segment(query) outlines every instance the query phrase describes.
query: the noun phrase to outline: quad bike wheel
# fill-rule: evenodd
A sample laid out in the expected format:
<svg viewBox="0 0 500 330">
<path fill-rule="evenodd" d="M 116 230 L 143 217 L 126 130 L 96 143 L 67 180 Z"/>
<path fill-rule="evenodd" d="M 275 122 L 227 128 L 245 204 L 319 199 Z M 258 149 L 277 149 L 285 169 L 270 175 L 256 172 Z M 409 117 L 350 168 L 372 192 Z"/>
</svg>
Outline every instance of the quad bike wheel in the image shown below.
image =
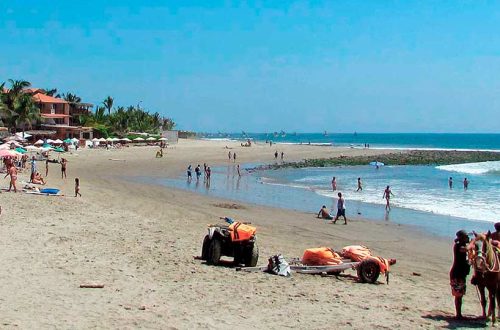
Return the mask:
<svg viewBox="0 0 500 330">
<path fill-rule="evenodd" d="M 258 261 L 259 253 L 258 245 L 255 242 L 253 245 L 246 250 L 245 261 L 245 266 L 248 267 L 254 267 L 256 266 Z"/>
<path fill-rule="evenodd" d="M 204 238 L 202 247 L 201 260 L 205 260 L 205 262 L 208 258 L 209 253 L 210 241 L 209 235 L 206 235 Z"/>
<path fill-rule="evenodd" d="M 222 243 L 220 239 L 214 238 L 210 241 L 210 242 L 208 250 L 207 263 L 213 265 L 218 265 L 220 261 L 221 257 L 221 253 Z"/>
<path fill-rule="evenodd" d="M 357 268 L 357 271 L 358 277 L 361 282 L 368 283 L 375 283 L 377 280 L 380 274 L 380 269 L 379 265 L 376 260 L 370 259 L 366 259 L 362 261 L 361 261 Z"/>
</svg>

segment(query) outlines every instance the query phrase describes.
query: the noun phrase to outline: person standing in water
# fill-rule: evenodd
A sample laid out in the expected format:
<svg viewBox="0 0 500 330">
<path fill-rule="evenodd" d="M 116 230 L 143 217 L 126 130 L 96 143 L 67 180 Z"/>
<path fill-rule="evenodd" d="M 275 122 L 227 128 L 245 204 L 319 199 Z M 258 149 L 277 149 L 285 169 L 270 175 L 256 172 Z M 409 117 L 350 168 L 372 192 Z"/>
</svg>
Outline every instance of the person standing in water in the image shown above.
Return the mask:
<svg viewBox="0 0 500 330">
<path fill-rule="evenodd" d="M 449 185 L 449 189 L 452 189 L 453 187 L 453 181 L 452 177 L 449 177 L 448 183 Z"/>
<path fill-rule="evenodd" d="M 453 253 L 453 264 L 450 270 L 449 277 L 450 275 L 450 281 L 451 291 L 455 301 L 456 318 L 461 320 L 462 316 L 461 310 L 462 304 L 462 299 L 466 292 L 466 278 L 470 271 L 470 266 L 467 261 L 467 251 L 466 247 L 469 242 L 469 238 L 467 232 L 463 230 L 461 230 L 456 233 L 456 239 L 454 240 Z"/>
<path fill-rule="evenodd" d="M 281 152 L 281 159 L 283 162 L 284 156 L 284 152 Z"/>
<path fill-rule="evenodd" d="M 232 156 L 231 151 L 228 152 L 228 158 L 230 162 L 232 158 Z"/>
<path fill-rule="evenodd" d="M 190 164 L 187 169 L 187 177 L 188 181 L 191 181 L 192 177 L 192 167 Z"/>
<path fill-rule="evenodd" d="M 344 217 L 344 225 L 347 225 L 347 219 L 345 213 L 345 201 L 343 197 L 342 198 L 342 193 L 339 192 L 338 195 L 337 209 L 337 213 L 335 218 L 333 222 L 334 225 L 341 215 L 342 216 Z"/>
<path fill-rule="evenodd" d="M 389 184 L 384 191 L 383 198 L 387 199 L 386 200 L 386 204 L 385 209 L 386 211 L 390 211 L 391 207 L 390 206 L 390 201 L 391 195 L 394 196 L 391 190 Z"/>
<path fill-rule="evenodd" d="M 274 154 L 274 157 L 276 161 L 278 157 L 278 151 L 276 150 Z"/>
<path fill-rule="evenodd" d="M 236 158 L 237 158 L 236 152 L 234 152 L 233 155 L 233 162 L 235 163 L 236 162 Z"/>
<path fill-rule="evenodd" d="M 237 172 L 238 176 L 242 177 L 241 176 L 240 170 L 240 166 L 238 163 L 237 168 Z"/>
<path fill-rule="evenodd" d="M 333 177 L 332 181 L 331 182 L 332 187 L 332 191 L 336 191 L 337 187 L 336 177 Z"/>
<path fill-rule="evenodd" d="M 464 188 L 464 190 L 468 190 L 468 188 L 469 182 L 467 178 L 464 178 L 463 184 Z"/>
<path fill-rule="evenodd" d="M 362 188 L 362 186 L 361 179 L 362 178 L 358 177 L 357 182 L 357 188 L 356 192 L 364 190 Z"/>
</svg>

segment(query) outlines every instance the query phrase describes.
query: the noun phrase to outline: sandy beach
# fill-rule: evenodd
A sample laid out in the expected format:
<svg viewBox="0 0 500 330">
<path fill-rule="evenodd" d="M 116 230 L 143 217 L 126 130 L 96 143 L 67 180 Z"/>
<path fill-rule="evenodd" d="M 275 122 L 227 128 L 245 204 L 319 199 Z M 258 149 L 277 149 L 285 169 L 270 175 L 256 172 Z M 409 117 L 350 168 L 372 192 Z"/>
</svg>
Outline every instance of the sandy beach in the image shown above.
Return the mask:
<svg viewBox="0 0 500 330">
<path fill-rule="evenodd" d="M 0 327 L 9 328 L 126 328 L 170 329 L 219 328 L 267 329 L 286 328 L 315 329 L 350 328 L 434 328 L 461 325 L 453 320 L 454 308 L 449 286 L 448 273 L 451 263 L 452 242 L 425 234 L 401 225 L 355 219 L 348 226 L 327 224 L 310 214 L 222 200 L 180 190 L 129 182 L 126 177 L 142 175 L 161 177 L 182 175 L 188 164 L 227 164 L 227 146 L 237 153 L 239 163 L 272 162 L 275 148 L 284 152 L 286 161 L 312 158 L 384 153 L 383 150 L 345 149 L 292 145 L 240 147 L 238 142 L 180 140 L 179 144 L 169 147 L 164 158 L 155 159 L 155 147 L 131 147 L 118 150 L 81 150 L 68 156 L 68 179 L 60 179 L 60 165 L 50 164 L 47 186 L 61 188 L 66 197 L 52 197 L 2 192 L 1 197 L 0 235 L 1 249 Z M 222 214 L 251 222 L 257 226 L 260 251 L 260 264 L 267 264 L 267 257 L 279 253 L 288 258 L 301 256 L 305 248 L 325 246 L 341 249 L 344 245 L 359 244 L 368 246 L 378 255 L 397 259 L 388 286 L 381 277 L 377 285 L 358 283 L 352 270 L 338 277 L 294 274 L 290 279 L 261 273 L 240 273 L 229 267 L 211 267 L 192 257 L 199 255 L 207 224 L 216 223 Z M 469 285 L 464 301 L 464 315 L 479 316 L 480 308 L 474 287 Z M 82 198 L 73 198 L 75 177 L 80 178 Z M 89 283 L 104 284 L 104 288 L 90 289 L 78 287 Z M 25 170 L 18 181 L 28 181 L 29 170 Z M 226 209 L 226 203 L 237 203 L 237 208 Z M 4 179 L 1 187 L 8 187 L 8 179 Z M 45 164 L 39 164 L 39 169 L 45 170 Z"/>
</svg>

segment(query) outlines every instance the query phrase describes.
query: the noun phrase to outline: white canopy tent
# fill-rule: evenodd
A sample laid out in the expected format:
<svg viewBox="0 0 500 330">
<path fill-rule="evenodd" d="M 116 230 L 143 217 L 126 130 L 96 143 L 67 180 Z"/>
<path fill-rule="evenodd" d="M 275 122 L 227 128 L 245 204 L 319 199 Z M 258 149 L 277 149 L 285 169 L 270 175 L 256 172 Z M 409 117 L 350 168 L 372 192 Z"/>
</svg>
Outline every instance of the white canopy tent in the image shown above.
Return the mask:
<svg viewBox="0 0 500 330">
<path fill-rule="evenodd" d="M 146 140 L 142 139 L 144 138 L 138 137 L 133 140 L 134 141 L 139 142 L 144 141 Z"/>
</svg>

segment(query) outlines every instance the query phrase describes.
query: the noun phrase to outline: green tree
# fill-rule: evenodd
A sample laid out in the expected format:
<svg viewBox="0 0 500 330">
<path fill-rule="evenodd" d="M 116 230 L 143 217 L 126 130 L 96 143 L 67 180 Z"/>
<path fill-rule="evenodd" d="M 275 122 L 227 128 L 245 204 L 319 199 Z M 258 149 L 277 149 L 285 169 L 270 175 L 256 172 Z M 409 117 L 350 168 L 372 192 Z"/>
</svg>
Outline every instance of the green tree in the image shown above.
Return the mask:
<svg viewBox="0 0 500 330">
<path fill-rule="evenodd" d="M 69 93 L 63 93 L 61 97 L 66 101 L 72 104 L 80 103 L 81 102 L 81 98 L 74 94 L 67 92 Z"/>
<path fill-rule="evenodd" d="M 112 97 L 110 96 L 108 96 L 103 102 L 104 107 L 107 109 L 109 116 L 111 113 L 111 112 L 113 105 L 113 101 L 114 101 Z"/>
</svg>

